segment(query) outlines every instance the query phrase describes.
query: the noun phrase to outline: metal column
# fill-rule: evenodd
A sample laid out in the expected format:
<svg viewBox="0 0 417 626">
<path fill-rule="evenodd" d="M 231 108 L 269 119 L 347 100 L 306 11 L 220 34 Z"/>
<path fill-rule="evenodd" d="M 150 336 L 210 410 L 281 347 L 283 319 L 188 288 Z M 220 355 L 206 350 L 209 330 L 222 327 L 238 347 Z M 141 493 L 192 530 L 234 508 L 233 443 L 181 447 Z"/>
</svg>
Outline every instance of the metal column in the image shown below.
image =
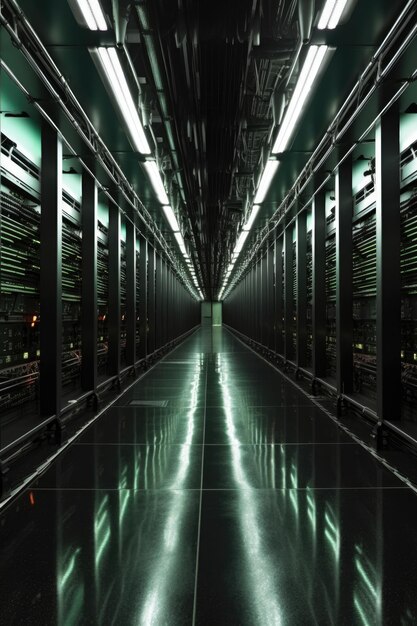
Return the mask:
<svg viewBox="0 0 417 626">
<path fill-rule="evenodd" d="M 296 270 L 297 282 L 296 305 L 297 334 L 296 347 L 296 363 L 298 367 L 305 367 L 307 358 L 307 257 L 307 211 L 304 210 L 296 216 Z"/>
<path fill-rule="evenodd" d="M 155 269 L 156 267 L 155 278 L 156 282 L 155 291 L 155 348 L 158 349 L 161 347 L 162 335 L 162 260 L 161 256 L 157 252 L 156 256 Z"/>
<path fill-rule="evenodd" d="M 109 203 L 109 218 L 108 239 L 109 261 L 108 319 L 109 325 L 108 370 L 110 376 L 118 376 L 120 372 L 120 357 L 121 343 L 120 339 L 121 327 L 120 316 L 121 318 L 121 290 L 120 283 L 121 261 L 121 218 L 119 208 L 111 200 Z"/>
<path fill-rule="evenodd" d="M 286 227 L 284 234 L 284 331 L 284 353 L 285 359 L 290 360 L 293 358 L 293 277 L 293 227 L 291 225 Z"/>
<path fill-rule="evenodd" d="M 377 329 L 377 413 L 380 420 L 387 420 L 399 419 L 401 414 L 401 288 L 400 261 L 400 244 L 401 238 L 400 223 L 400 159 L 399 136 L 399 114 L 397 105 L 393 107 L 381 117 L 376 127 L 375 155 L 376 159 L 376 238 L 377 260 L 377 295 L 376 299 Z"/>
<path fill-rule="evenodd" d="M 40 236 L 41 240 L 40 259 L 40 309 L 41 319 L 40 342 L 40 412 L 42 416 L 59 415 L 61 406 L 62 366 L 62 210 L 62 141 L 56 130 L 44 121 L 42 128 L 41 189 L 41 215 Z"/>
<path fill-rule="evenodd" d="M 149 244 L 148 249 L 148 329 L 148 354 L 155 352 L 155 250 L 153 246 Z"/>
<path fill-rule="evenodd" d="M 81 379 L 83 391 L 96 390 L 97 384 L 97 311 L 98 307 L 97 302 L 97 189 L 96 180 L 86 171 L 82 172 L 82 206 L 81 210 L 82 230 L 82 291 L 81 314 L 82 350 Z"/>
<path fill-rule="evenodd" d="M 314 377 L 324 377 L 326 373 L 326 285 L 325 281 L 326 277 L 326 251 L 325 247 L 326 235 L 325 193 L 321 191 L 313 197 L 312 212 L 312 336 L 312 368 Z"/>
<path fill-rule="evenodd" d="M 140 291 L 139 296 L 139 309 L 138 313 L 139 317 L 139 358 L 143 359 L 147 359 L 147 339 L 148 335 L 147 330 L 147 319 L 148 315 L 147 306 L 148 278 L 148 246 L 146 238 L 142 235 L 140 235 L 139 244 L 140 248 L 139 257 L 139 287 Z"/>
<path fill-rule="evenodd" d="M 335 186 L 336 196 L 336 351 L 336 368 L 337 390 L 339 394 L 353 392 L 353 290 L 352 267 L 352 217 L 353 209 L 352 186 L 352 162 L 349 155 L 339 167 L 336 176 Z"/>
<path fill-rule="evenodd" d="M 284 355 L 283 330 L 284 304 L 284 295 L 282 287 L 283 283 L 283 260 L 282 256 L 283 248 L 283 237 L 281 236 L 275 240 L 275 247 L 274 251 L 275 257 L 275 349 L 276 353 Z"/>
<path fill-rule="evenodd" d="M 161 259 L 162 275 L 161 289 L 162 317 L 162 323 L 161 334 L 162 336 L 161 343 L 163 347 L 167 342 L 167 308 L 168 288 L 168 284 L 167 265 L 164 259 Z"/>
<path fill-rule="evenodd" d="M 274 293 L 274 246 L 269 246 L 267 254 L 267 265 L 268 283 L 267 288 L 268 298 L 267 296 L 268 308 L 266 313 L 267 319 L 268 337 L 267 344 L 269 349 L 274 350 L 274 316 L 275 312 Z"/>
<path fill-rule="evenodd" d="M 268 297 L 269 293 L 268 286 L 268 250 L 265 254 L 261 260 L 261 269 L 262 279 L 261 290 L 262 294 L 261 305 L 261 342 L 264 346 L 268 346 L 269 328 L 269 322 L 268 315 L 269 311 L 268 302 Z"/>
<path fill-rule="evenodd" d="M 131 366 L 135 364 L 136 360 L 136 275 L 137 270 L 136 263 L 136 229 L 133 223 L 128 220 L 126 222 L 126 365 Z"/>
</svg>

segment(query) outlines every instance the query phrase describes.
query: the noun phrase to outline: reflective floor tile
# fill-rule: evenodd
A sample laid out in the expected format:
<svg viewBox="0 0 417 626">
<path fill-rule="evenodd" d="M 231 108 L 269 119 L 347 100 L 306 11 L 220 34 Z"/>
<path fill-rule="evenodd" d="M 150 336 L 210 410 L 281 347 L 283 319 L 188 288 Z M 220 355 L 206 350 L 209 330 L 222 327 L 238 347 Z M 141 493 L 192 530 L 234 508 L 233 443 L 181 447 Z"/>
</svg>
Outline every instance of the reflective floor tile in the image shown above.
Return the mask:
<svg viewBox="0 0 417 626">
<path fill-rule="evenodd" d="M 233 438 L 241 444 L 254 443 L 323 443 L 352 442 L 351 438 L 347 435 L 327 416 L 315 407 L 281 406 L 277 407 L 250 407 L 246 409 L 212 408 L 206 408 L 206 419 L 205 442 L 212 444 L 229 444 Z"/>
<path fill-rule="evenodd" d="M 25 493 L 3 516 L 0 537 L 0 624 L 5 625 L 55 625 L 59 626 L 95 624 L 106 626 L 110 624 L 156 626 L 160 624 L 180 625 L 192 623 L 199 500 L 199 492 L 138 492 L 127 490 L 118 492 L 94 491 L 34 491 Z"/>
<path fill-rule="evenodd" d="M 35 487 L 45 488 L 98 489 L 199 489 L 201 482 L 201 467 L 202 447 L 186 443 L 182 445 L 176 444 L 142 445 L 110 445 L 98 444 L 74 445 L 57 460 L 35 483 Z"/>
<path fill-rule="evenodd" d="M 232 492 L 204 492 L 202 511 L 198 577 L 196 625 L 233 624 L 252 626 L 279 625 L 286 626 L 318 624 L 343 626 L 362 625 L 413 625 L 417 616 L 417 596 L 415 592 L 415 573 L 417 569 L 417 496 L 409 491 L 400 490 L 364 491 L 271 491 L 244 490 Z M 401 528 L 401 532 L 393 534 L 393 527 Z"/>
<path fill-rule="evenodd" d="M 344 488 L 394 487 L 405 488 L 404 484 L 359 445 L 317 444 L 313 445 L 305 444 L 282 445 L 278 444 L 264 445 L 244 445 L 232 443 L 228 446 L 206 446 L 204 454 L 203 481 L 203 489 L 273 489 Z"/>
<path fill-rule="evenodd" d="M 77 439 L 77 443 L 124 443 L 157 445 L 158 444 L 182 444 L 186 442 L 192 429 L 192 443 L 199 444 L 203 442 L 203 427 L 204 411 L 191 409 L 174 409 L 168 406 L 167 408 L 129 407 L 113 407 L 102 416 L 93 424 L 85 430 L 83 434 Z"/>
</svg>

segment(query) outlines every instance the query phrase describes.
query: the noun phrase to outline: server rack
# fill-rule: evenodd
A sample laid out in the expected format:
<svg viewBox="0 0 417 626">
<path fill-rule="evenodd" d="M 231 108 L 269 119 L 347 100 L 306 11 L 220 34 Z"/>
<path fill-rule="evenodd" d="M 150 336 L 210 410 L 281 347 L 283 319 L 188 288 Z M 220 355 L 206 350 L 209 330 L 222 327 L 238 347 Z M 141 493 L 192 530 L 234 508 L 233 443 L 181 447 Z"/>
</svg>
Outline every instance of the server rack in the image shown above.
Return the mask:
<svg viewBox="0 0 417 626">
<path fill-rule="evenodd" d="M 262 289 L 273 290 L 274 309 L 266 314 L 273 316 L 273 347 L 264 342 L 259 346 L 258 321 L 252 312 L 242 320 L 240 310 L 251 310 L 252 298 L 263 301 L 255 280 L 262 263 L 256 255 L 224 303 L 224 320 L 275 361 L 291 366 L 311 380 L 314 391 L 318 385 L 336 395 L 339 409 L 346 402 L 376 423 L 374 431 L 377 446 L 384 443 L 386 427 L 417 444 L 416 412 L 417 389 L 417 124 L 410 114 L 400 114 L 397 106 L 393 105 L 378 121 L 372 133 L 373 141 L 357 147 L 322 185 L 323 175 L 317 175 L 318 191 L 301 207 L 295 201 L 294 218 L 281 221 L 275 233 L 274 250 L 274 271 Z"/>
<path fill-rule="evenodd" d="M 156 253 L 155 248 L 126 216 L 117 204 L 117 193 L 111 198 L 90 172 L 73 157 L 76 169 L 65 170 L 63 162 L 63 140 L 54 129 L 44 123 L 37 128 L 42 141 L 42 167 L 31 160 L 15 140 L 3 133 L 1 137 L 0 240 L 0 492 L 6 489 L 7 468 L 20 451 L 47 432 L 55 434 L 57 444 L 63 440 L 65 423 L 93 399 L 96 406 L 102 391 L 148 363 L 149 356 L 156 358 L 199 323 L 199 307 L 164 257 L 164 250 L 158 250 L 158 265 L 148 261 L 148 249 Z M 78 175 L 80 193 L 73 196 L 63 185 L 63 175 Z M 150 335 L 153 339 L 153 349 L 148 348 Z M 158 309 L 155 300 L 156 286 L 158 290 Z"/>
<path fill-rule="evenodd" d="M 0 198 L 1 224 L 0 237 L 0 293 L 1 336 L 0 351 L 0 408 L 3 426 L 16 417 L 16 410 L 25 405 L 28 412 L 36 412 L 38 407 L 39 391 L 38 379 L 39 375 L 40 333 L 39 323 L 40 315 L 40 298 L 39 293 L 40 271 L 40 205 L 34 199 L 7 186 L 3 177 Z"/>
</svg>

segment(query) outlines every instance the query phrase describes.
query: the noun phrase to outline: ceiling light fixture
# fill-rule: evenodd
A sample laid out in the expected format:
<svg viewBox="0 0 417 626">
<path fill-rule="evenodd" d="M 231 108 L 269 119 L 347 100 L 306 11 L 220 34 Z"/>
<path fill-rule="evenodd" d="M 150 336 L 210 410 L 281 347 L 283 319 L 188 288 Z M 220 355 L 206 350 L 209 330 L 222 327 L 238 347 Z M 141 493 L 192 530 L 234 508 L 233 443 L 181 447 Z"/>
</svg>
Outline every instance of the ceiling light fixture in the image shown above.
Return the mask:
<svg viewBox="0 0 417 626">
<path fill-rule="evenodd" d="M 147 161 L 143 164 L 147 172 L 152 185 L 159 201 L 164 205 L 168 205 L 169 201 L 158 169 L 157 165 L 155 161 Z"/>
<path fill-rule="evenodd" d="M 342 14 L 348 0 L 327 0 L 327 1 L 324 7 L 318 23 L 317 28 L 321 30 L 326 29 L 334 29 L 338 24 L 340 20 Z"/>
<path fill-rule="evenodd" d="M 108 29 L 104 14 L 101 6 L 99 0 L 70 0 L 70 4 L 76 9 L 78 9 L 77 13 L 80 12 L 85 24 L 90 30 L 95 31 L 99 30 L 104 31 L 108 30 Z"/>
<path fill-rule="evenodd" d="M 257 215 L 260 208 L 260 205 L 255 204 L 252 209 L 252 211 L 247 222 L 246 223 L 243 227 L 244 232 L 245 231 L 249 231 L 252 227 L 255 219 Z"/>
<path fill-rule="evenodd" d="M 166 218 L 171 228 L 174 232 L 180 231 L 177 219 L 173 210 L 170 205 L 165 205 L 162 207 Z"/>
<path fill-rule="evenodd" d="M 306 100 L 328 50 L 327 45 L 312 45 L 309 49 L 288 107 L 286 111 L 275 142 L 271 153 L 279 153 L 284 151 L 287 147 Z M 255 203 L 263 201 L 255 199 Z"/>
<path fill-rule="evenodd" d="M 142 125 L 122 68 L 116 49 L 112 47 L 108 48 L 101 47 L 96 50 L 91 51 L 94 59 L 97 59 L 106 77 L 116 102 L 125 121 L 128 134 L 135 149 L 142 154 L 150 154 L 151 151 L 143 129 Z M 169 204 L 168 198 L 164 204 Z"/>
<path fill-rule="evenodd" d="M 175 232 L 174 235 L 178 243 L 179 247 L 181 251 L 184 256 L 188 256 L 187 253 L 182 235 L 180 232 Z"/>
<path fill-rule="evenodd" d="M 254 203 L 258 204 L 263 202 L 268 191 L 270 185 L 277 169 L 279 164 L 279 162 L 275 160 L 268 160 L 262 175 L 260 183 L 254 199 Z"/>
<path fill-rule="evenodd" d="M 236 244 L 235 248 L 235 252 L 239 254 L 241 251 L 243 247 L 247 237 L 249 235 L 249 231 L 242 231 Z"/>
</svg>

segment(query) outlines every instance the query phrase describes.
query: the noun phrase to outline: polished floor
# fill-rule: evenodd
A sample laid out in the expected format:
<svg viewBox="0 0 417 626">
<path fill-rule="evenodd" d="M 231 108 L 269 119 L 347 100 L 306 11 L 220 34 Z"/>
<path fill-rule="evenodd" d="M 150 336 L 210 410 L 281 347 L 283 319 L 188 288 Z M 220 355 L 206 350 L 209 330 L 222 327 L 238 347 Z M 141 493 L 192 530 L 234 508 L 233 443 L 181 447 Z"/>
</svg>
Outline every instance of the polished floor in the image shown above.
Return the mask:
<svg viewBox="0 0 417 626">
<path fill-rule="evenodd" d="M 310 400 L 224 329 L 200 329 L 139 381 L 69 447 L 40 478 L 0 515 L 0 624 L 73 625 L 79 624 L 173 626 L 182 624 L 271 626 L 276 625 L 409 625 L 417 623 L 417 495 L 336 426 Z"/>
</svg>

